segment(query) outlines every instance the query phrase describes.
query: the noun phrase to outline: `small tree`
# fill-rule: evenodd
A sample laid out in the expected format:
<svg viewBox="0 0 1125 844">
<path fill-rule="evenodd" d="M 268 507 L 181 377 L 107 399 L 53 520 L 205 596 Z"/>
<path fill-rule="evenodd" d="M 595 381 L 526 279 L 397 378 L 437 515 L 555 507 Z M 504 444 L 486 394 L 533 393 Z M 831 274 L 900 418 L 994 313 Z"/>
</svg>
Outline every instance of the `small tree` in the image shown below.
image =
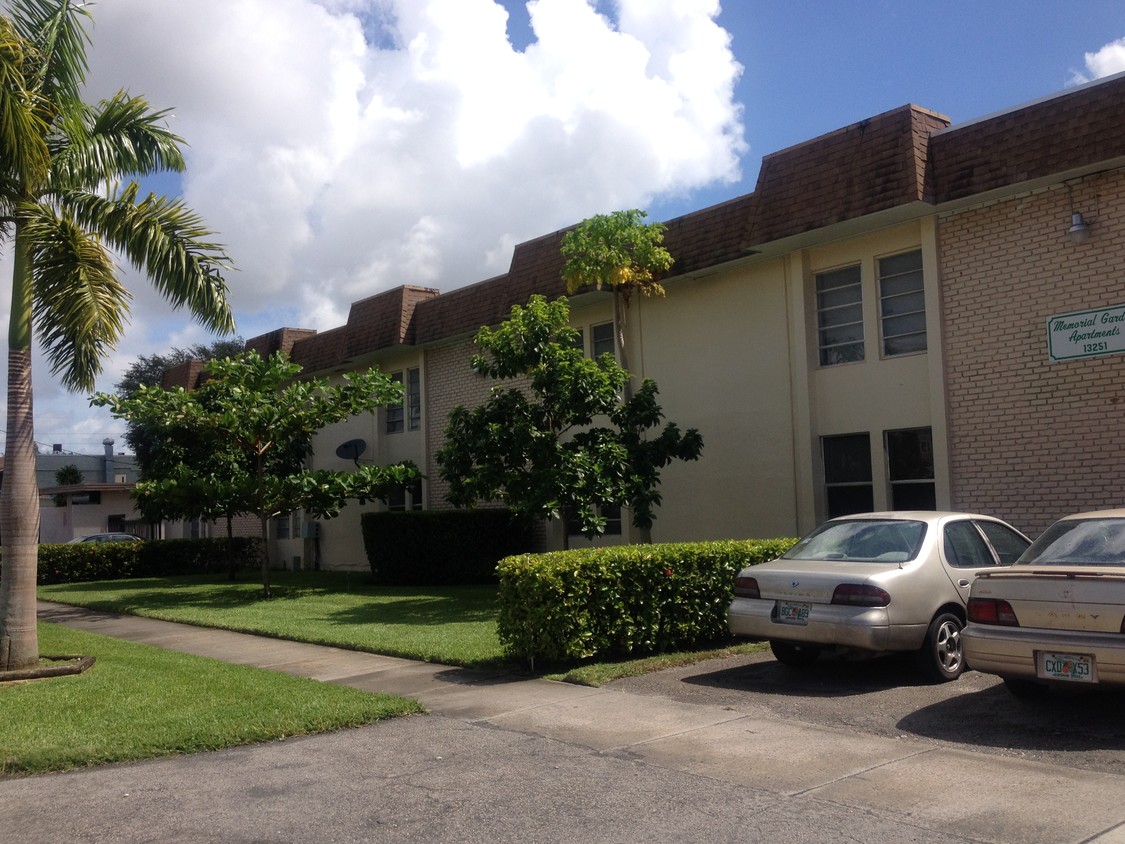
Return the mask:
<svg viewBox="0 0 1125 844">
<path fill-rule="evenodd" d="M 385 498 L 391 490 L 405 485 L 418 476 L 417 468 L 407 462 L 385 467 L 361 466 L 352 471 L 310 470 L 303 464 L 311 454 L 314 434 L 321 428 L 402 400 L 402 387 L 378 370 L 343 375 L 343 384 L 331 384 L 325 379 L 296 380 L 302 368 L 278 355 L 263 360 L 255 351 L 237 357 L 211 361 L 206 368 L 210 376 L 197 391 L 142 386 L 131 400 L 108 394 L 96 394 L 91 403 L 109 407 L 114 416 L 143 426 L 149 437 L 159 438 L 161 457 L 152 461 L 146 479 L 137 485 L 136 496 L 141 510 L 150 518 L 209 518 L 247 514 L 259 517 L 263 547 L 262 574 L 263 596 L 272 597 L 269 581 L 268 526 L 270 518 L 299 509 L 325 519 L 337 515 L 349 499 Z"/>
<path fill-rule="evenodd" d="M 670 422 L 652 440 L 644 437 L 662 421 L 655 383 L 647 379 L 634 397 L 623 401 L 620 392 L 630 376 L 610 354 L 590 361 L 577 346 L 578 334 L 569 324 L 569 307 L 565 298 L 549 303 L 543 296 L 533 296 L 525 307 L 513 306 L 510 318 L 497 329 L 482 328 L 475 340 L 482 353 L 474 356 L 471 366 L 480 375 L 497 380 L 523 380 L 529 388 L 494 386 L 487 402 L 471 410 L 459 405 L 450 415 L 445 444 L 436 456 L 443 479 L 449 484 L 448 500 L 457 507 L 470 507 L 481 501 L 504 501 L 514 512 L 529 518 L 558 519 L 572 512 L 583 534 L 590 538 L 604 532 L 606 522 L 598 507 L 623 505 L 632 508 L 634 526 L 649 529 L 659 502 L 659 470 L 674 459 L 695 460 L 702 449 L 702 436 L 694 429 L 682 432 Z"/>
<path fill-rule="evenodd" d="M 568 259 L 562 273 L 567 285 L 568 293 L 573 294 L 586 287 L 611 290 L 614 296 L 614 328 L 622 367 L 628 370 L 630 362 L 626 331 L 626 316 L 629 303 L 635 292 L 647 297 L 666 295 L 659 277 L 673 265 L 673 257 L 663 245 L 665 226 L 659 223 L 645 223 L 646 213 L 634 208 L 588 218 L 564 236 L 561 248 L 562 254 Z M 632 396 L 631 384 L 627 381 L 625 387 L 626 400 Z"/>
<path fill-rule="evenodd" d="M 58 486 L 76 485 L 82 483 L 84 479 L 83 473 L 75 464 L 68 464 L 59 468 L 55 473 L 55 481 Z"/>
</svg>

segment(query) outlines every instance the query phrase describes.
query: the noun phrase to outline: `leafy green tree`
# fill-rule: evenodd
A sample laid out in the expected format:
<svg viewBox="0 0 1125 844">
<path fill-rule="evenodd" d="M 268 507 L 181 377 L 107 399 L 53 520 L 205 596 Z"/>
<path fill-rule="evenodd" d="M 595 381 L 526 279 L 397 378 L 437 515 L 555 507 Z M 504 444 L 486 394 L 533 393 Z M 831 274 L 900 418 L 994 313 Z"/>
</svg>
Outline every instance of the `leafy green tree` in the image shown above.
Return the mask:
<svg viewBox="0 0 1125 844">
<path fill-rule="evenodd" d="M 647 213 L 634 209 L 592 216 L 564 235 L 561 251 L 567 259 L 562 272 L 569 293 L 573 294 L 586 287 L 610 290 L 614 296 L 614 327 L 621 365 L 628 371 L 630 358 L 626 330 L 626 315 L 631 298 L 636 292 L 646 297 L 662 297 L 666 294 L 659 277 L 673 265 L 673 257 L 663 245 L 663 238 L 666 227 L 660 223 L 644 223 Z M 632 394 L 631 383 L 627 381 L 624 388 L 627 400 Z"/>
<path fill-rule="evenodd" d="M 245 343 L 242 337 L 217 339 L 210 344 L 197 343 L 186 349 L 175 347 L 168 352 L 139 356 L 124 372 L 121 379 L 115 386 L 117 394 L 124 398 L 131 398 L 145 385 L 161 386 L 165 371 L 181 364 L 194 360 L 205 362 L 215 359 L 238 356 L 244 351 Z M 142 478 L 149 462 L 159 456 L 154 454 L 158 444 L 148 437 L 144 428 L 136 423 L 128 423 L 124 436 L 125 441 L 136 457 Z"/>
<path fill-rule="evenodd" d="M 61 486 L 82 484 L 84 478 L 83 473 L 75 464 L 68 464 L 59 468 L 55 473 L 55 480 L 57 485 Z"/>
<path fill-rule="evenodd" d="M 9 329 L 8 393 L 4 483 L 0 501 L 0 533 L 3 537 L 4 568 L 0 583 L 0 670 L 29 667 L 38 664 L 35 591 L 39 518 L 35 470 L 31 365 L 33 340 L 37 334 L 53 371 L 69 390 L 91 391 L 103 357 L 121 338 L 130 296 L 119 279 L 112 249 L 146 274 L 174 308 L 184 306 L 207 327 L 221 334 L 234 330 L 223 273 L 230 261 L 199 218 L 180 201 L 151 195 L 141 199 L 134 176 L 184 168 L 181 139 L 166 128 L 167 111 L 154 111 L 144 99 L 123 92 L 92 106 L 80 97 L 88 66 L 86 56 L 88 7 L 74 0 L 8 0 L 6 15 L 0 15 L 0 237 L 13 244 L 13 271 Z"/>
<path fill-rule="evenodd" d="M 601 506 L 629 506 L 635 527 L 649 531 L 661 498 L 658 489 L 661 469 L 673 460 L 695 460 L 702 450 L 702 436 L 694 429 L 681 432 L 673 422 L 656 431 L 663 420 L 655 383 L 647 378 L 632 399 L 622 400 L 621 392 L 630 375 L 610 354 L 590 361 L 577 346 L 578 332 L 569 326 L 569 305 L 563 297 L 551 303 L 541 296 L 532 296 L 526 307 L 513 306 L 510 318 L 497 329 L 483 328 L 474 338 L 481 353 L 472 357 L 471 368 L 483 377 L 516 383 L 512 386 L 493 386 L 487 402 L 471 410 L 460 405 L 452 411 L 445 434 L 446 442 L 436 456 L 442 478 L 449 484 L 448 500 L 457 507 L 468 507 L 482 501 L 503 501 L 516 513 L 532 519 L 558 519 L 571 512 L 586 537 L 599 536 L 606 528 Z"/>
<path fill-rule="evenodd" d="M 417 467 L 407 462 L 384 467 L 359 466 L 353 471 L 311 470 L 305 464 L 312 451 L 314 434 L 321 428 L 402 400 L 402 386 L 378 370 L 345 374 L 341 383 L 334 384 L 325 379 L 297 379 L 302 367 L 276 354 L 265 360 L 252 350 L 237 357 L 211 361 L 205 368 L 210 376 L 197 390 L 165 390 L 157 386 L 141 386 L 132 398 L 100 393 L 91 400 L 95 405 L 108 406 L 115 417 L 140 425 L 161 445 L 136 490 L 138 505 L 148 519 L 203 518 L 249 514 L 259 518 L 263 551 L 261 571 L 264 597 L 271 597 L 267 545 L 269 519 L 299 509 L 323 519 L 337 516 L 348 500 L 379 498 L 419 477 Z"/>
</svg>

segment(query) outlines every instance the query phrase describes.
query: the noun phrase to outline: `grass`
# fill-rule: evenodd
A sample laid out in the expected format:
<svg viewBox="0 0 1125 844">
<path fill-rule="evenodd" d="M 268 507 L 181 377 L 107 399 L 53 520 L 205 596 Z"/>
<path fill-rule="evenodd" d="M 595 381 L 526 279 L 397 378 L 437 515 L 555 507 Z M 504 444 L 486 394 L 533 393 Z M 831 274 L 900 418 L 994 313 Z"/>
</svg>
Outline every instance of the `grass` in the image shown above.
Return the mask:
<svg viewBox="0 0 1125 844">
<path fill-rule="evenodd" d="M 43 653 L 79 653 L 97 657 L 93 667 L 81 675 L 0 685 L 0 775 L 29 775 L 90 765 L 196 752 L 340 729 L 423 711 L 417 702 L 174 652 L 43 623 L 38 632 Z"/>
<path fill-rule="evenodd" d="M 365 572 L 271 572 L 274 599 L 262 600 L 260 584 L 250 580 L 232 583 L 224 577 L 203 576 L 48 585 L 39 587 L 40 598 L 112 612 L 138 615 L 446 664 L 481 668 L 514 667 L 506 657 L 496 631 L 496 590 L 494 586 L 408 587 L 376 586 Z M 761 644 L 743 644 L 692 652 L 657 655 L 641 659 L 549 668 L 545 677 L 590 686 L 601 686 L 613 680 L 715 658 L 760 650 Z"/>
<path fill-rule="evenodd" d="M 493 667 L 506 663 L 496 629 L 496 590 L 494 586 L 469 586 L 424 588 L 375 586 L 369 574 L 338 572 L 271 572 L 272 599 L 261 598 L 261 584 L 249 579 L 232 583 L 223 576 L 200 576 L 46 585 L 38 588 L 42 599 L 118 613 L 131 614 L 431 662 L 470 667 Z"/>
</svg>

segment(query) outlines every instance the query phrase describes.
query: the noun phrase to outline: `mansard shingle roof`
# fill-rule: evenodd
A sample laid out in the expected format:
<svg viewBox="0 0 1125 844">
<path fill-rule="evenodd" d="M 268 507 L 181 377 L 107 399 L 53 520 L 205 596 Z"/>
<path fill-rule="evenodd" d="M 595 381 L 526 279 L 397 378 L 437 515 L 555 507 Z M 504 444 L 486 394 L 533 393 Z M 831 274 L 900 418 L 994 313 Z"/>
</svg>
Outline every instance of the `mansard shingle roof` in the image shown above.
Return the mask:
<svg viewBox="0 0 1125 844">
<path fill-rule="evenodd" d="M 1053 176 L 1125 164 L 1125 73 L 995 116 L 951 128 L 949 118 L 909 104 L 764 157 L 755 192 L 669 221 L 664 242 L 676 260 L 670 275 L 683 276 L 738 260 L 769 244 L 882 212 L 925 204 L 935 206 Z M 508 273 L 443 294 L 431 289 L 406 286 L 353 303 L 347 325 L 320 334 L 287 328 L 248 342 L 247 347 L 286 348 L 309 371 L 325 370 L 393 346 L 430 344 L 474 332 L 484 325 L 495 325 L 536 292 L 552 299 L 566 292 L 561 275 L 563 229 L 516 246 Z"/>
</svg>

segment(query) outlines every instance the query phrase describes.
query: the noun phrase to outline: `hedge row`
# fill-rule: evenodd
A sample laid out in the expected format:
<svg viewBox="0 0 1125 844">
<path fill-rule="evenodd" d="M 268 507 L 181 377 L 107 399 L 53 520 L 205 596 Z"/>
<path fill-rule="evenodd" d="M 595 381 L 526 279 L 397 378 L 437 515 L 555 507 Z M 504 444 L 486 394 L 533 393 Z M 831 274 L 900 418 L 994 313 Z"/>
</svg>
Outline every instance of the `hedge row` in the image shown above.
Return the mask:
<svg viewBox="0 0 1125 844">
<path fill-rule="evenodd" d="M 533 546 L 530 526 L 504 509 L 483 510 L 383 512 L 362 514 L 361 524 L 366 554 L 376 582 L 391 585 L 443 585 L 496 582 L 496 565 L 501 558 L 529 550 Z"/>
<path fill-rule="evenodd" d="M 146 577 L 155 577 L 224 572 L 228 571 L 226 538 L 182 539 L 136 542 L 104 543 L 44 544 L 38 548 L 38 583 L 45 584 Z M 236 568 L 260 564 L 260 539 L 237 536 L 233 541 Z"/>
<path fill-rule="evenodd" d="M 733 579 L 741 568 L 774 559 L 794 544 L 796 539 L 776 539 L 610 547 L 507 557 L 499 563 L 499 637 L 511 655 L 524 660 L 557 663 L 588 659 L 617 659 L 703 647 L 728 637 L 726 611 L 732 598 Z"/>
</svg>

